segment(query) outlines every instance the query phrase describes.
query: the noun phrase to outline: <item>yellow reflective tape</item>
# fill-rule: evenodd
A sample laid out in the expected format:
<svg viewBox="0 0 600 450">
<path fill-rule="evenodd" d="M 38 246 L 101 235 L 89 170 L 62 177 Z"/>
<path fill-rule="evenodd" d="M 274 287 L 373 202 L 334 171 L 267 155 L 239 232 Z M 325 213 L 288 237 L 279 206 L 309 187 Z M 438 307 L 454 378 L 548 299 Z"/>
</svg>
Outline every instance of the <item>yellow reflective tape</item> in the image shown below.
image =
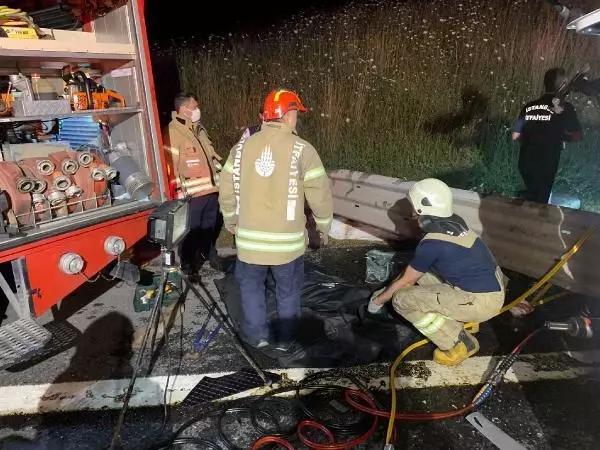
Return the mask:
<svg viewBox="0 0 600 450">
<path fill-rule="evenodd" d="M 194 187 L 186 189 L 185 188 L 185 192 L 191 194 L 200 192 L 206 190 L 210 189 L 214 186 L 210 185 L 203 185 L 201 186 Z"/>
<path fill-rule="evenodd" d="M 187 180 L 183 182 L 183 186 L 194 186 L 203 184 L 207 184 L 211 182 L 211 178 L 209 177 L 204 177 L 206 178 L 202 178 Z"/>
<path fill-rule="evenodd" d="M 248 250 L 252 251 L 269 252 L 291 252 L 303 250 L 305 249 L 305 243 L 304 241 L 296 243 L 284 244 L 271 244 L 255 242 L 248 241 L 244 239 L 240 239 L 236 232 L 236 246 L 240 249 Z"/>
<path fill-rule="evenodd" d="M 413 323 L 413 325 L 417 328 L 425 327 L 435 320 L 437 318 L 437 314 L 433 313 L 430 312 L 425 314 L 422 319 L 418 321 Z"/>
<path fill-rule="evenodd" d="M 274 97 L 274 101 L 279 101 L 279 96 L 284 93 L 288 93 L 293 94 L 292 92 L 285 90 L 281 90 L 276 92 Z"/>
<path fill-rule="evenodd" d="M 444 324 L 446 319 L 442 316 L 438 316 L 429 326 L 419 329 L 424 335 L 428 336 L 440 330 L 441 328 Z"/>
<path fill-rule="evenodd" d="M 304 180 L 305 181 L 310 181 L 321 177 L 326 175 L 325 169 L 322 167 L 318 167 L 309 170 L 305 173 Z"/>
<path fill-rule="evenodd" d="M 229 212 L 222 210 L 221 210 L 223 217 L 229 218 L 235 216 L 235 211 Z"/>
<path fill-rule="evenodd" d="M 237 236 L 251 240 L 255 239 L 267 241 L 289 241 L 302 240 L 302 243 L 304 243 L 305 235 L 304 231 L 300 232 L 290 233 L 276 233 L 259 231 L 246 229 L 242 228 L 238 228 L 236 232 Z"/>
<path fill-rule="evenodd" d="M 333 218 L 333 216 L 331 216 L 329 217 L 324 219 L 316 218 L 315 216 L 315 222 L 318 224 L 322 225 L 326 225 L 332 222 Z"/>
<path fill-rule="evenodd" d="M 225 165 L 224 165 L 222 170 L 231 173 L 233 173 L 233 164 L 229 161 L 227 161 Z"/>
</svg>

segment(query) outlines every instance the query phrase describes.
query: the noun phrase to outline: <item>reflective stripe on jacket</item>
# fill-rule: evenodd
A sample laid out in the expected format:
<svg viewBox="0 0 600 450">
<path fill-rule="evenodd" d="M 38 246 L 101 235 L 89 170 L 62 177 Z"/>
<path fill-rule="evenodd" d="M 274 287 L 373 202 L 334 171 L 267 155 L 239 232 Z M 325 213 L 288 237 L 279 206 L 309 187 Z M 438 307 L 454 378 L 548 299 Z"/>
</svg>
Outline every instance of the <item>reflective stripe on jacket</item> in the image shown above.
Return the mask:
<svg viewBox="0 0 600 450">
<path fill-rule="evenodd" d="M 218 191 L 218 160 L 221 159 L 215 152 L 211 142 L 203 127 L 194 125 L 187 119 L 173 112 L 173 119 L 163 133 L 164 148 L 167 159 L 169 182 L 171 195 L 177 198 L 183 198 L 187 196 L 197 197 Z"/>
<path fill-rule="evenodd" d="M 221 174 L 219 201 L 225 225 L 236 225 L 236 243 L 239 259 L 245 263 L 265 265 L 279 265 L 288 263 L 305 253 L 307 240 L 306 233 L 305 198 L 313 214 L 319 231 L 329 233 L 333 215 L 333 204 L 329 179 L 318 154 L 312 145 L 301 138 L 287 125 L 277 122 L 268 122 L 262 125 L 261 130 L 247 138 L 243 138 L 233 147 Z"/>
</svg>

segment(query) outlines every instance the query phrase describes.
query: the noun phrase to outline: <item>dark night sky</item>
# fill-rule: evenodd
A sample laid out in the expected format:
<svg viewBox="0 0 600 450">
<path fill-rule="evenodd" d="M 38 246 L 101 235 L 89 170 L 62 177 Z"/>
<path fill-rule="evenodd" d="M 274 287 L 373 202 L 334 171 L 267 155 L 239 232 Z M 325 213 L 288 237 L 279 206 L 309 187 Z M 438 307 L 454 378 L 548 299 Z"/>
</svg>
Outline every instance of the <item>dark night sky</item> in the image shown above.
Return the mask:
<svg viewBox="0 0 600 450">
<path fill-rule="evenodd" d="M 269 0 L 250 2 L 229 2 L 217 1 L 208 3 L 200 2 L 189 3 L 190 8 L 183 8 L 179 6 L 184 2 L 172 2 L 165 0 L 146 0 L 146 18 L 150 42 L 167 40 L 171 38 L 183 38 L 194 36 L 202 38 L 212 34 L 224 33 L 230 31 L 242 32 L 247 31 L 255 31 L 270 25 L 283 21 L 292 14 L 313 9 L 334 8 L 340 4 L 348 3 L 343 0 L 305 0 L 293 2 L 277 2 Z M 177 5 L 177 8 L 171 7 Z"/>
<path fill-rule="evenodd" d="M 158 41 L 173 38 L 194 36 L 202 38 L 212 34 L 216 34 L 232 31 L 242 32 L 255 31 L 283 20 L 291 14 L 316 9 L 322 10 L 331 8 L 351 2 L 347 0 L 298 0 L 289 2 L 268 0 L 249 2 L 240 1 L 236 2 L 219 1 L 205 2 L 188 2 L 188 9 L 181 6 L 186 3 L 166 0 L 146 0 L 146 17 L 150 41 Z M 586 11 L 590 11 L 600 7 L 600 0 L 559 0 L 560 3 L 574 7 L 579 7 Z M 377 0 L 361 0 L 365 5 Z M 453 5 L 456 0 L 448 0 L 448 5 Z M 548 0 L 532 0 L 543 3 Z"/>
</svg>

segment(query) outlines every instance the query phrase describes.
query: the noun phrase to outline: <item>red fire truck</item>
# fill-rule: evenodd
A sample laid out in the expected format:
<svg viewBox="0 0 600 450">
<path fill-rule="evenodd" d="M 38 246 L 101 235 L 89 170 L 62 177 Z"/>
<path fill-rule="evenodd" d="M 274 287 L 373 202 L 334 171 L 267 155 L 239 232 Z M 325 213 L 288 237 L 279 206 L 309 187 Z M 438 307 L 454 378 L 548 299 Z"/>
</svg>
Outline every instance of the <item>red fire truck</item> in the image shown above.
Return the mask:
<svg viewBox="0 0 600 450">
<path fill-rule="evenodd" d="M 0 327 L 0 368 L 9 366 L 31 356 L 48 342 L 51 334 L 35 320 L 145 237 L 148 216 L 154 207 L 167 199 L 165 167 L 144 16 L 144 0 L 102 1 L 75 0 L 66 2 L 8 1 L 0 9 L 0 208 L 2 216 L 0 231 L 0 287 L 7 305 L 15 309 L 19 319 Z"/>
</svg>

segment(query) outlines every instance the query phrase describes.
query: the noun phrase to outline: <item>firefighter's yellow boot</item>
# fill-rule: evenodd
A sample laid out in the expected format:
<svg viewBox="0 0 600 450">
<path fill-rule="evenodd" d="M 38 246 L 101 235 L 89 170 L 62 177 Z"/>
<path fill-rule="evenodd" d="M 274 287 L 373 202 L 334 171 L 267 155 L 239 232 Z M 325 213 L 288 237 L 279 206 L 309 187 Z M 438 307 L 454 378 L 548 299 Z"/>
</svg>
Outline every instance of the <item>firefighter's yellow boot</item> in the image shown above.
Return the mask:
<svg viewBox="0 0 600 450">
<path fill-rule="evenodd" d="M 447 366 L 455 366 L 460 364 L 465 360 L 478 352 L 480 347 L 477 339 L 468 332 L 462 331 L 459 336 L 459 341 L 454 347 L 446 351 L 439 350 L 439 348 L 434 350 L 433 359 L 436 363 Z"/>
<path fill-rule="evenodd" d="M 470 322 L 466 324 L 465 323 L 464 329 L 471 334 L 475 334 L 479 332 L 480 326 L 480 324 L 476 322 Z"/>
</svg>

